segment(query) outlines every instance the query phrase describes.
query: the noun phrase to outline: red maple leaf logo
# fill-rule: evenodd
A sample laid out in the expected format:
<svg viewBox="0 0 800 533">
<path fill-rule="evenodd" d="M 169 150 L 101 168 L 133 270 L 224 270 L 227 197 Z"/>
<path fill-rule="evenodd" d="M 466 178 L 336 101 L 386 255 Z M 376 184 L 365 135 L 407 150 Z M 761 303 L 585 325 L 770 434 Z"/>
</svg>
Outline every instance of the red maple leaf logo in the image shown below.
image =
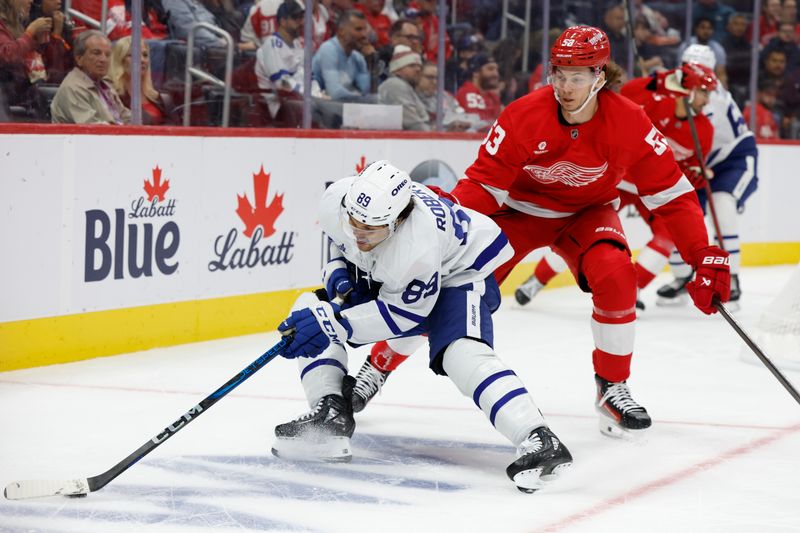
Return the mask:
<svg viewBox="0 0 800 533">
<path fill-rule="evenodd" d="M 152 182 L 145 180 L 144 183 L 144 189 L 148 196 L 148 201 L 152 201 L 156 196 L 159 201 L 164 201 L 166 192 L 169 188 L 169 180 L 166 180 L 161 184 L 161 174 L 162 170 L 157 166 L 152 171 Z"/>
<path fill-rule="evenodd" d="M 265 173 L 262 165 L 258 174 L 253 174 L 255 207 L 252 206 L 246 195 L 237 195 L 238 205 L 236 212 L 245 225 L 244 236 L 251 237 L 256 227 L 261 226 L 264 237 L 268 237 L 275 233 L 274 223 L 283 211 L 282 201 L 283 195 L 275 195 L 269 205 L 266 204 L 269 186 L 270 174 Z"/>
<path fill-rule="evenodd" d="M 365 160 L 365 156 L 362 155 L 360 159 L 359 163 L 357 163 L 355 168 L 357 174 L 364 170 L 365 169 L 367 165 Z"/>
</svg>

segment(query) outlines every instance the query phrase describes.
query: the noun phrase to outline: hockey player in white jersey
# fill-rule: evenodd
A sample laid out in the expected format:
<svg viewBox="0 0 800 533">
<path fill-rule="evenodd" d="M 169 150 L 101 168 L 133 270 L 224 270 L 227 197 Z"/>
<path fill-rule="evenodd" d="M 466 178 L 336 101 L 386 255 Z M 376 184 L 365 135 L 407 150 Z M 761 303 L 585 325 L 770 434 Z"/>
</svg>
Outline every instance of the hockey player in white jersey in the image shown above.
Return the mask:
<svg viewBox="0 0 800 533">
<path fill-rule="evenodd" d="M 508 466 L 507 474 L 523 492 L 533 492 L 573 462 L 570 453 L 550 429 L 519 377 L 494 354 L 492 312 L 498 308 L 501 294 L 492 272 L 514 254 L 505 236 L 490 218 L 448 202 L 420 184 L 413 183 L 407 173 L 382 160 L 368 165 L 359 175 L 334 182 L 323 195 L 319 211 L 320 224 L 336 251 L 326 269 L 326 281 L 346 273 L 353 288 L 342 306 L 309 293 L 302 296 L 278 330 L 295 336 L 282 355 L 298 359 L 301 379 L 311 411 L 275 428 L 274 454 L 279 457 L 296 457 L 299 451 L 327 461 L 349 461 L 352 455 L 349 441 L 355 427 L 351 406 L 342 391 L 348 360 L 345 343 L 360 345 L 392 338 L 428 334 L 431 370 L 447 377 L 484 412 L 493 426 L 517 447 L 517 459 Z"/>
<path fill-rule="evenodd" d="M 758 152 L 754 136 L 747 126 L 741 112 L 729 92 L 719 83 L 716 90 L 710 92 L 708 104 L 703 108 L 703 112 L 710 120 L 714 129 L 712 148 L 709 154 L 705 154 L 707 168 L 713 175 L 709 182 L 712 192 L 712 198 L 723 240 L 720 244 L 730 256 L 731 283 L 729 309 L 738 309 L 741 292 L 739 276 L 741 264 L 738 215 L 747 199 L 757 188 L 757 162 Z M 675 277 L 673 281 L 659 288 L 657 304 L 666 305 L 686 302 L 686 285 L 692 278 L 692 268 L 684 263 L 677 252 L 673 251 L 670 260 L 671 269 Z M 693 44 L 686 48 L 681 58 L 682 63 L 697 62 L 713 69 L 716 62 L 714 54 L 707 45 Z M 699 199 L 705 210 L 706 194 L 704 189 L 697 189 Z"/>
</svg>

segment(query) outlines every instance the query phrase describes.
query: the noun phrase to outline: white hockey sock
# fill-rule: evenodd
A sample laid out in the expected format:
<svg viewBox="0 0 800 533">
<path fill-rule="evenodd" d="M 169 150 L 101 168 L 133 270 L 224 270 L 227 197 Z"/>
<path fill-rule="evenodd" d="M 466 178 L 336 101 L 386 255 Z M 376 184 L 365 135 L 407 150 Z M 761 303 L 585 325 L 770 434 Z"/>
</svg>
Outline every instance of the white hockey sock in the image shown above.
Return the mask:
<svg viewBox="0 0 800 533">
<path fill-rule="evenodd" d="M 662 253 L 649 246 L 645 246 L 640 252 L 637 258 L 636 263 L 645 270 L 654 276 L 661 272 L 668 260 L 668 257 L 663 255 Z"/>
<path fill-rule="evenodd" d="M 684 278 L 689 277 L 692 273 L 692 268 L 688 264 L 684 262 L 677 250 L 673 250 L 670 255 L 669 262 L 670 268 L 675 278 Z"/>
<path fill-rule="evenodd" d="M 741 266 L 740 243 L 738 231 L 738 217 L 737 202 L 733 195 L 726 192 L 721 191 L 712 193 L 712 196 L 718 221 L 723 238 L 723 248 L 730 254 L 730 268 L 731 274 L 739 274 Z"/>
<path fill-rule="evenodd" d="M 303 387 L 310 407 L 314 407 L 322 397 L 332 394 L 342 395 L 342 384 L 343 378 L 347 373 L 347 365 L 348 359 L 346 349 L 341 345 L 331 343 L 328 348 L 315 358 L 301 357 L 297 358 Z"/>
<path fill-rule="evenodd" d="M 545 425 L 544 417 L 521 381 L 512 370 L 503 363 L 489 346 L 472 339 L 462 338 L 451 344 L 446 350 L 443 357 L 443 368 L 454 383 L 464 395 L 470 397 L 486 415 L 497 430 L 517 447 L 535 428 Z"/>
</svg>

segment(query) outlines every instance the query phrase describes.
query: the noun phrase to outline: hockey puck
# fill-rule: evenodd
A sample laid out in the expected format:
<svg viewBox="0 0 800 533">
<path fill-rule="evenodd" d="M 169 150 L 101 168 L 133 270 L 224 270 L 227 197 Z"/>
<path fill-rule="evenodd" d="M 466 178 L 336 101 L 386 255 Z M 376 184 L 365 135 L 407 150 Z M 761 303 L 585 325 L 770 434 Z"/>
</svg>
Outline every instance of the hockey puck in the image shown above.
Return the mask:
<svg viewBox="0 0 800 533">
<path fill-rule="evenodd" d="M 82 498 L 87 496 L 89 494 L 85 493 L 79 493 L 77 494 L 70 494 L 66 495 L 67 497 L 72 498 Z"/>
</svg>

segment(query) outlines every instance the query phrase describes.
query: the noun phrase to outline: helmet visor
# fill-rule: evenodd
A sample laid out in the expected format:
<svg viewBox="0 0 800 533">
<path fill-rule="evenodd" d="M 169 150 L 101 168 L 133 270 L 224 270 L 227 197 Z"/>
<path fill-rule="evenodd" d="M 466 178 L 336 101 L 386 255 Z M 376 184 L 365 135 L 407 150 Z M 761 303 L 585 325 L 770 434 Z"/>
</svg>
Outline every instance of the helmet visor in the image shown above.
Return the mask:
<svg viewBox="0 0 800 533">
<path fill-rule="evenodd" d="M 558 68 L 554 68 L 550 76 L 549 80 L 552 85 L 559 90 L 563 90 L 568 87 L 572 89 L 584 89 L 592 85 L 597 79 L 597 75 L 587 69 L 581 69 L 581 71 L 565 71 Z"/>
<path fill-rule="evenodd" d="M 388 238 L 390 234 L 390 229 L 389 225 L 375 226 L 369 226 L 362 224 L 350 217 L 344 209 L 341 217 L 342 227 L 346 235 L 355 241 L 359 249 L 364 250 L 368 250 L 376 246 Z"/>
</svg>

